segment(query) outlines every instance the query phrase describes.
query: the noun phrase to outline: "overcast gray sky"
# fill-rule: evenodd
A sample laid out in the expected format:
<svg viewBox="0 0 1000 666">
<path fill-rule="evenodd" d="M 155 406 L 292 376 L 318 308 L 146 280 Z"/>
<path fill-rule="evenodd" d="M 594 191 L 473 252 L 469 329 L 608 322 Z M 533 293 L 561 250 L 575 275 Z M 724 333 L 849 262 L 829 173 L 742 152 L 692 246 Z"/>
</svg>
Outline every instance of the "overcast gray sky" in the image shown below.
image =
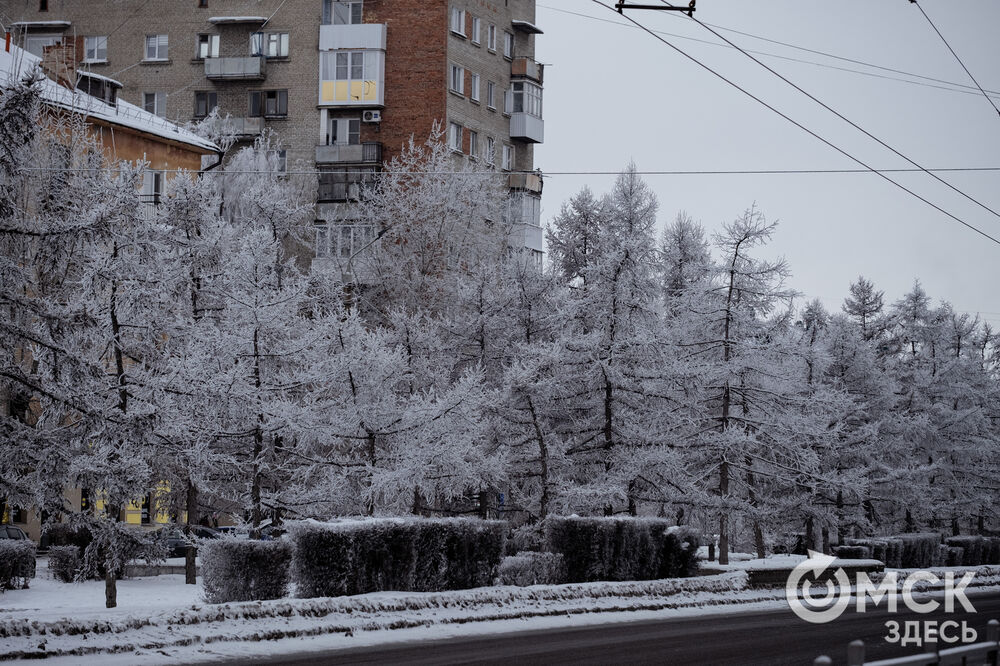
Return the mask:
<svg viewBox="0 0 1000 666">
<path fill-rule="evenodd" d="M 546 32 L 536 39 L 536 59 L 548 65 L 545 74 L 545 143 L 536 148 L 535 164 L 544 171 L 617 171 L 633 159 L 641 170 L 834 169 L 858 166 L 637 28 L 614 25 L 626 20 L 588 0 L 538 0 L 536 23 Z M 837 310 L 853 278 L 862 273 L 885 291 L 887 303 L 898 299 L 918 277 L 932 298 L 950 300 L 958 310 L 980 312 L 1000 329 L 1000 248 L 873 174 L 645 176 L 660 200 L 660 226 L 684 209 L 711 232 L 755 202 L 779 226 L 770 253 L 784 255 L 791 263 L 793 287 Z M 925 168 L 1000 167 L 1000 117 L 983 96 L 881 78 L 758 55 L 767 64 Z M 696 17 L 704 22 L 864 62 L 965 85 L 973 84 L 913 3 L 903 0 L 844 0 L 834 3 L 809 0 L 698 0 Z M 737 51 L 692 40 L 720 41 L 699 25 L 676 13 L 630 10 L 627 14 L 653 29 L 686 37 L 663 37 L 853 155 L 880 169 L 912 166 L 795 91 Z M 985 90 L 1000 91 L 1000 3 L 996 0 L 922 0 L 921 5 Z M 904 173 L 892 177 L 967 222 L 1000 239 L 1000 219 L 921 173 Z M 858 65 L 729 32 L 721 33 L 743 48 L 949 88 L 955 87 Z M 543 223 L 556 215 L 562 202 L 586 184 L 599 193 L 609 190 L 613 176 L 553 175 L 545 180 Z M 938 174 L 985 205 L 1000 212 L 1000 172 Z"/>
</svg>

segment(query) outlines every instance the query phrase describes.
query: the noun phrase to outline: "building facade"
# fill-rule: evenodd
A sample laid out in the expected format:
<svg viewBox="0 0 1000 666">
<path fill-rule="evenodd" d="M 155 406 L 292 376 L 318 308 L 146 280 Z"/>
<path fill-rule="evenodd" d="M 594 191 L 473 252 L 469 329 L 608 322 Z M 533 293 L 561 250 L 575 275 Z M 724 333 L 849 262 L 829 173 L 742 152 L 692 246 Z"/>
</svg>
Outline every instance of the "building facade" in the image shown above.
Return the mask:
<svg viewBox="0 0 1000 666">
<path fill-rule="evenodd" d="M 423 141 L 438 122 L 456 155 L 481 161 L 509 174 L 516 229 L 540 263 L 543 238 L 539 222 L 541 179 L 534 171 L 534 144 L 543 141 L 543 66 L 534 60 L 535 0 L 173 0 L 164 3 L 141 0 L 0 0 L 0 19 L 28 51 L 74 39 L 83 41 L 79 68 L 121 81 L 123 97 L 151 112 L 178 123 L 205 117 L 214 108 L 234 118 L 240 140 L 250 141 L 267 128 L 280 140 L 285 169 L 316 173 L 316 225 L 328 228 L 317 234 L 317 256 L 351 254 L 351 235 L 329 227 L 343 223 L 343 211 L 358 195 L 361 185 L 412 138 Z"/>
</svg>

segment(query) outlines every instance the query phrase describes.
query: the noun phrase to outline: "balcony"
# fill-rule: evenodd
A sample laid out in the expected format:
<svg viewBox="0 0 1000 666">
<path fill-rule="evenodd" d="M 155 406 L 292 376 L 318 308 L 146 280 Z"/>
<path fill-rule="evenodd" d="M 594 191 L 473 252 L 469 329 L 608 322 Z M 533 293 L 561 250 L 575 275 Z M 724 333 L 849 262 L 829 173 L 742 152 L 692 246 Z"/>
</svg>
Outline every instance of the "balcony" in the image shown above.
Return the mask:
<svg viewBox="0 0 1000 666">
<path fill-rule="evenodd" d="M 316 164 L 346 163 L 369 164 L 382 164 L 382 144 L 378 142 L 365 142 L 360 144 L 351 145 L 333 144 L 316 146 Z"/>
<path fill-rule="evenodd" d="M 511 114 L 510 125 L 510 135 L 512 139 L 535 143 L 542 143 L 544 140 L 544 121 L 540 118 L 524 112 L 515 112 Z"/>
<path fill-rule="evenodd" d="M 263 80 L 266 76 L 266 59 L 262 56 L 251 56 L 247 57 L 214 57 L 206 58 L 204 64 L 206 78 L 213 80 Z"/>
<path fill-rule="evenodd" d="M 263 118 L 259 117 L 248 117 L 246 118 L 232 118 L 230 119 L 233 124 L 235 136 L 241 138 L 247 138 L 259 135 L 263 129 Z"/>
<path fill-rule="evenodd" d="M 526 78 L 536 82 L 540 85 L 543 83 L 544 64 L 535 62 L 533 59 L 525 57 L 518 57 L 513 60 L 511 64 L 511 74 L 512 78 Z"/>
<path fill-rule="evenodd" d="M 542 178 L 540 173 L 514 173 L 509 176 L 508 187 L 513 190 L 523 190 L 537 194 L 541 194 L 542 190 Z"/>
<path fill-rule="evenodd" d="M 364 23 L 360 24 L 338 25 L 320 25 L 319 51 L 323 51 L 344 49 L 367 50 L 372 49 L 385 51 L 386 47 L 386 24 Z"/>
<path fill-rule="evenodd" d="M 318 203 L 357 201 L 363 196 L 366 187 L 373 185 L 377 176 L 377 165 L 342 168 L 319 174 L 317 199 Z"/>
</svg>

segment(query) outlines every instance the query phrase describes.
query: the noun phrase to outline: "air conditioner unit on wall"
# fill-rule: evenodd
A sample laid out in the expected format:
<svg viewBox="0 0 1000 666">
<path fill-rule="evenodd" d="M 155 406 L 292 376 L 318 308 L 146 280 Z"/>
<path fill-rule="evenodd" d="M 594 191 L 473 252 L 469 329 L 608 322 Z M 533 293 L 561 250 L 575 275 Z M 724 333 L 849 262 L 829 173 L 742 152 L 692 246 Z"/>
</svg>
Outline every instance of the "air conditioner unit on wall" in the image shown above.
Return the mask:
<svg viewBox="0 0 1000 666">
<path fill-rule="evenodd" d="M 363 122 L 370 123 L 381 122 L 381 111 L 377 110 L 367 110 L 363 112 L 362 118 Z"/>
</svg>

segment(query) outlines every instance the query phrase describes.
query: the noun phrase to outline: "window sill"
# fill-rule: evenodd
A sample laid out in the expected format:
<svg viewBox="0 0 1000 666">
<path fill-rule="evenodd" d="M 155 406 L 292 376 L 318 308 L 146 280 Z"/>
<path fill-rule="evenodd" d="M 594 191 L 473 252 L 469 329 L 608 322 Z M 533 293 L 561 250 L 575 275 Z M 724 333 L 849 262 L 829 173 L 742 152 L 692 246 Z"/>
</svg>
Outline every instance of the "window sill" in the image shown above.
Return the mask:
<svg viewBox="0 0 1000 666">
<path fill-rule="evenodd" d="M 451 35 L 466 41 L 467 37 L 465 34 L 454 30 L 450 30 Z"/>
<path fill-rule="evenodd" d="M 85 59 L 80 61 L 81 64 L 90 65 L 105 65 L 109 64 L 107 59 Z"/>
<path fill-rule="evenodd" d="M 140 61 L 140 65 L 167 65 L 172 64 L 172 61 L 169 59 L 144 59 Z"/>
<path fill-rule="evenodd" d="M 268 56 L 264 56 L 266 61 L 269 63 L 274 62 L 290 62 L 290 56 L 274 56 L 272 57 Z"/>
<path fill-rule="evenodd" d="M 492 48 L 488 47 L 487 50 L 491 53 L 496 54 L 497 52 L 496 48 Z"/>
<path fill-rule="evenodd" d="M 481 42 L 479 41 L 470 41 L 470 45 L 471 44 L 476 47 L 481 47 Z"/>
<path fill-rule="evenodd" d="M 495 113 L 497 110 L 498 109 L 494 106 L 491 106 L 487 105 L 487 110 L 488 110 Z"/>
<path fill-rule="evenodd" d="M 449 89 L 449 93 L 465 100 L 465 96 L 463 92 L 460 92 L 453 89 Z"/>
<path fill-rule="evenodd" d="M 469 101 L 474 104 L 479 105 L 481 105 L 481 101 L 470 97 Z"/>
</svg>

